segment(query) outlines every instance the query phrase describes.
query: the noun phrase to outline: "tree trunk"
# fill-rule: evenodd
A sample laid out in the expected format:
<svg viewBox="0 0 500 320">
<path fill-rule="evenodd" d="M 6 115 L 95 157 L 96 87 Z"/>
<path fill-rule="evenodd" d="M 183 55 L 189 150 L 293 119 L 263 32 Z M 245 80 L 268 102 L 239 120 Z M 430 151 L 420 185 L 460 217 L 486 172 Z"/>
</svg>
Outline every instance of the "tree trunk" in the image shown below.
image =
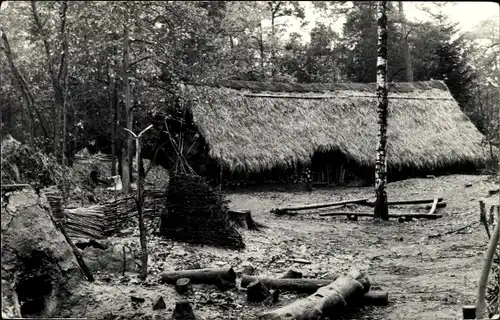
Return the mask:
<svg viewBox="0 0 500 320">
<path fill-rule="evenodd" d="M 198 284 L 202 283 L 211 284 L 217 284 L 219 277 L 234 283 L 236 280 L 236 275 L 234 271 L 230 266 L 226 268 L 214 268 L 183 270 L 180 271 L 166 272 L 161 275 L 161 281 L 166 283 L 173 284 L 180 278 L 186 278 L 190 279 L 193 284 Z"/>
<path fill-rule="evenodd" d="M 47 34 L 39 17 L 36 5 L 36 1 L 31 1 L 31 6 L 34 22 L 40 34 L 41 39 L 43 43 L 47 62 L 48 73 L 52 83 L 54 98 L 54 108 L 52 111 L 52 119 L 59 119 L 57 112 L 58 110 L 62 111 L 63 107 L 63 90 L 60 82 L 63 70 L 66 63 L 66 57 L 64 52 L 62 53 L 59 68 L 59 72 L 57 75 L 55 70 L 54 59 L 55 55 L 53 53 L 50 46 L 49 37 Z M 59 121 L 55 120 L 54 123 L 54 129 L 53 142 L 54 152 L 58 151 L 60 132 Z M 65 36 L 67 2 L 63 1 L 61 9 L 61 37 Z"/>
<path fill-rule="evenodd" d="M 260 65 L 262 77 L 265 79 L 266 78 L 265 74 L 264 63 L 265 56 L 264 55 L 264 49 L 263 34 L 262 21 L 260 24 L 260 38 L 259 42 L 260 58 Z"/>
<path fill-rule="evenodd" d="M 7 36 L 6 32 L 0 26 L 0 30 L 2 31 L 2 38 L 4 45 L 6 56 L 12 72 L 14 75 L 16 82 L 19 87 L 25 103 L 27 111 L 30 127 L 30 136 L 29 143 L 32 147 L 34 144 L 34 125 L 35 121 L 33 113 L 35 113 L 40 124 L 44 138 L 48 138 L 48 132 L 45 125 L 45 122 L 41 114 L 35 105 L 35 100 L 28 83 L 19 70 L 15 64 L 12 51 L 10 47 L 10 43 Z"/>
<path fill-rule="evenodd" d="M 110 76 L 110 106 L 112 114 L 113 114 L 111 130 L 112 130 L 111 143 L 111 157 L 112 155 L 111 164 L 111 175 L 114 176 L 118 173 L 116 173 L 117 157 L 116 146 L 118 119 L 118 110 L 117 91 L 115 82 L 113 76 Z"/>
<path fill-rule="evenodd" d="M 401 29 L 403 36 L 403 54 L 406 72 L 406 82 L 413 82 L 413 70 L 411 57 L 409 48 L 408 37 L 409 33 L 407 30 L 407 24 L 406 19 L 404 13 L 403 5 L 403 1 L 398 1 L 398 5 L 401 24 Z"/>
<path fill-rule="evenodd" d="M 275 11 L 273 5 L 273 1 L 270 2 L 271 10 L 271 48 L 270 46 L 271 52 L 271 59 L 270 63 L 271 71 L 271 76 L 273 79 L 276 73 L 275 70 L 275 55 L 276 57 L 275 48 Z"/>
<path fill-rule="evenodd" d="M 377 88 L 378 110 L 378 123 L 379 127 L 376 164 L 375 169 L 375 179 L 376 201 L 374 213 L 376 219 L 388 220 L 389 216 L 386 190 L 387 178 L 387 160 L 386 156 L 387 134 L 388 97 L 387 86 L 387 17 L 386 13 L 387 9 L 387 1 L 380 1 L 378 4 L 378 17 L 377 21 L 378 31 L 377 62 Z"/>
<path fill-rule="evenodd" d="M 122 63 L 125 101 L 125 106 L 126 128 L 131 131 L 133 131 L 133 107 L 131 99 L 131 93 L 129 77 L 129 37 L 128 14 L 126 12 L 125 18 L 123 42 L 123 59 Z M 132 172 L 132 163 L 133 141 L 133 136 L 127 136 L 127 141 L 125 161 L 122 172 L 122 190 L 124 194 L 128 194 L 130 191 L 130 187 Z"/>
<path fill-rule="evenodd" d="M 141 272 L 140 277 L 144 280 L 147 276 L 147 267 L 148 259 L 147 246 L 146 231 L 144 223 L 143 210 L 143 202 L 144 198 L 143 191 L 144 178 L 142 170 L 138 170 L 137 192 L 137 196 L 136 200 L 138 212 L 139 224 L 140 237 L 141 251 Z M 136 139 L 136 161 L 139 168 L 142 164 L 141 146 L 140 142 L 141 136 L 139 135 Z"/>
</svg>

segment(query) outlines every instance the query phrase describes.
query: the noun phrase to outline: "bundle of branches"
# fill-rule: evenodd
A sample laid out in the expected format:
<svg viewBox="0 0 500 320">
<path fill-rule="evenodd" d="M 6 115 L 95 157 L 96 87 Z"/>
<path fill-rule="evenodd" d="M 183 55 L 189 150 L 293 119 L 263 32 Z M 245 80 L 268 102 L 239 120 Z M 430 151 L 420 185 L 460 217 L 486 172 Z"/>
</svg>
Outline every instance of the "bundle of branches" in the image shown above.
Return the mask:
<svg viewBox="0 0 500 320">
<path fill-rule="evenodd" d="M 56 159 L 40 151 L 14 140 L 2 142 L 2 149 L 1 166 L 2 170 L 1 181 L 2 184 L 23 183 L 31 184 L 34 188 L 39 189 L 53 185 L 62 185 L 62 183 L 71 184 L 70 170 L 61 166 Z"/>
<path fill-rule="evenodd" d="M 167 201 L 166 206 L 161 216 L 160 233 L 167 238 L 185 242 L 203 244 L 236 249 L 244 248 L 244 243 L 242 237 L 238 231 L 234 228 L 229 219 L 227 203 L 221 194 L 210 187 L 205 179 L 197 175 L 185 174 L 177 174 L 171 178 L 167 192 Z"/>
</svg>

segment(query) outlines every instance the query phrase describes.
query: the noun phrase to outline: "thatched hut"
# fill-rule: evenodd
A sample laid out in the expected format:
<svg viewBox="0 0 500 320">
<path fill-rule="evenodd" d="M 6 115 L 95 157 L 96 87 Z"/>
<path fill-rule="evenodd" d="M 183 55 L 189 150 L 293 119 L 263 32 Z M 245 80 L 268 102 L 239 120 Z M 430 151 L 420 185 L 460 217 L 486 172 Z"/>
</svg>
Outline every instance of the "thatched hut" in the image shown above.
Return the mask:
<svg viewBox="0 0 500 320">
<path fill-rule="evenodd" d="M 222 169 L 225 179 L 240 177 L 279 175 L 288 170 L 292 173 L 303 166 L 311 166 L 315 182 L 331 184 L 342 184 L 347 175 L 351 174 L 368 181 L 372 180 L 378 131 L 376 89 L 374 83 L 362 84 L 300 84 L 239 81 L 222 81 L 214 85 L 182 85 L 183 96 L 193 121 L 205 143 L 207 156 Z M 461 110 L 442 80 L 410 83 L 393 83 L 389 85 L 388 171 L 391 180 L 412 176 L 462 172 L 473 172 L 484 165 L 490 155 L 487 149 L 481 145 L 482 135 Z"/>
</svg>

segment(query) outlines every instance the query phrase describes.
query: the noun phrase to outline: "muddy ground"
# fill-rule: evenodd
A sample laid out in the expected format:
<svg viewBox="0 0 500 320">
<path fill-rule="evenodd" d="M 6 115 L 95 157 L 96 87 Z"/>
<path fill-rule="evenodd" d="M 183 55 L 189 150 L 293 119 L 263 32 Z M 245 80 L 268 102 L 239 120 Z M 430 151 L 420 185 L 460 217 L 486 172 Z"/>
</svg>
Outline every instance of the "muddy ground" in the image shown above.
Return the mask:
<svg viewBox="0 0 500 320">
<path fill-rule="evenodd" d="M 444 197 L 448 206 L 437 210 L 444 217 L 436 220 L 417 220 L 401 223 L 394 221 L 376 223 L 370 218 L 361 218 L 357 221 L 349 221 L 344 217 L 319 217 L 317 213 L 302 213 L 293 217 L 277 217 L 269 212 L 272 208 L 366 197 L 373 196 L 373 188 L 341 188 L 319 189 L 312 192 L 302 191 L 279 192 L 267 190 L 238 192 L 227 195 L 233 210 L 251 210 L 254 219 L 269 227 L 261 231 L 242 231 L 247 247 L 241 251 L 236 251 L 178 243 L 153 236 L 149 237 L 150 271 L 147 282 L 141 283 L 135 274 L 118 275 L 98 274 L 96 283 L 85 283 L 75 295 L 73 308 L 67 311 L 68 315 L 104 319 L 161 319 L 171 316 L 175 301 L 181 299 L 172 286 L 159 283 L 159 274 L 164 270 L 184 269 L 195 263 L 202 267 L 232 266 L 238 274 L 249 263 L 256 268 L 257 275 L 280 276 L 290 268 L 302 269 L 306 277 L 329 278 L 334 274 L 346 273 L 352 266 L 367 271 L 373 288 L 389 291 L 390 305 L 386 307 L 367 307 L 347 315 L 342 319 L 460 319 L 462 305 L 474 303 L 483 257 L 487 244 L 485 229 L 475 221 L 479 220 L 478 200 L 486 197 L 490 203 L 498 203 L 498 194 L 488 198 L 488 190 L 498 185 L 487 176 L 469 175 L 456 175 L 425 179 L 412 179 L 388 184 L 388 200 Z M 193 295 L 187 298 L 202 319 L 253 319 L 262 312 L 288 303 L 307 294 L 283 294 L 276 305 L 247 303 L 245 290 L 239 287 L 222 293 L 215 286 L 195 285 Z M 421 205 L 391 207 L 391 213 L 427 212 Z M 110 239 L 115 243 L 126 243 L 138 250 L 138 236 L 117 237 Z M 152 311 L 152 303 L 160 294 L 166 300 L 167 310 Z M 471 227 L 460 232 L 429 239 L 429 236 L 457 229 L 472 223 Z M 286 262 L 291 257 L 302 258 L 312 261 L 309 265 Z M 372 211 L 370 208 L 352 205 L 338 210 L 359 211 Z M 132 305 L 130 295 L 145 297 L 145 303 Z"/>
</svg>

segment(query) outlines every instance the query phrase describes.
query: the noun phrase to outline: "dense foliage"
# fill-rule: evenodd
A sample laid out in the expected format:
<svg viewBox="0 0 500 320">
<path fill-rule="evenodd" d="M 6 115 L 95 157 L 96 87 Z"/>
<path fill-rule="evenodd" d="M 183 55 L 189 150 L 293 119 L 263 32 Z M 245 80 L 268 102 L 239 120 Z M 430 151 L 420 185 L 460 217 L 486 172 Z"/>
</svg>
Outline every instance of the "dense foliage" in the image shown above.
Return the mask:
<svg viewBox="0 0 500 320">
<path fill-rule="evenodd" d="M 161 144 L 157 138 L 165 134 L 160 114 L 171 113 L 172 119 L 185 120 L 186 115 L 172 113 L 178 103 L 179 82 L 208 82 L 218 79 L 236 79 L 260 81 L 309 82 L 375 82 L 376 38 L 375 2 L 315 2 L 314 8 L 319 15 L 328 19 L 316 22 L 310 32 L 310 41 L 305 41 L 300 34 L 294 33 L 286 37 L 288 22 L 292 17 L 305 25 L 305 5 L 298 1 L 262 1 L 254 2 L 232 1 L 109 1 L 26 1 L 11 3 L 0 12 L 2 33 L 0 68 L 2 76 L 0 100 L 2 116 L 2 132 L 9 132 L 17 139 L 42 149 L 60 159 L 63 152 L 69 160 L 82 147 L 110 153 L 114 122 L 118 123 L 115 144 L 116 153 L 120 156 L 126 136 L 125 87 L 124 74 L 129 77 L 134 115 L 134 126 L 138 131 L 153 121 L 157 124 L 148 134 L 145 151 L 152 157 L 162 148 L 172 149 L 172 143 Z M 405 81 L 404 38 L 408 44 L 415 81 L 434 79 L 444 80 L 466 113 L 491 142 L 498 144 L 499 80 L 497 73 L 499 61 L 498 18 L 480 22 L 477 28 L 464 33 L 436 5 L 430 22 L 403 21 L 395 1 L 389 8 L 389 81 Z M 343 30 L 337 33 L 329 22 L 343 18 Z M 129 70 L 124 70 L 125 42 L 129 47 Z M 170 153 L 165 151 L 162 162 L 168 161 Z M 406 23 L 406 34 L 401 33 Z"/>
</svg>

